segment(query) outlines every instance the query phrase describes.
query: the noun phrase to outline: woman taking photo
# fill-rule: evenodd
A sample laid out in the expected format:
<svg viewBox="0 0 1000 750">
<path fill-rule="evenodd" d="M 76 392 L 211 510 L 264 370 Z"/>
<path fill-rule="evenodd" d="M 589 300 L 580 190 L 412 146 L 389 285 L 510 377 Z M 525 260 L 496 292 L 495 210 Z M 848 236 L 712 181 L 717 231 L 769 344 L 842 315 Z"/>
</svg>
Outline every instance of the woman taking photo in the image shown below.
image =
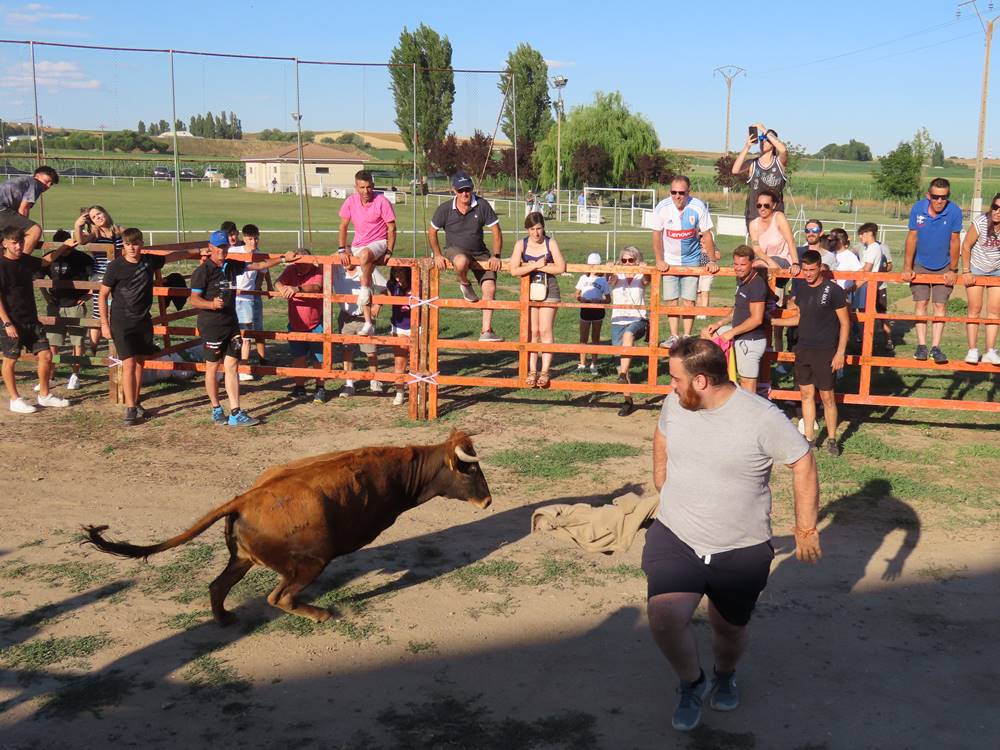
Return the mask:
<svg viewBox="0 0 1000 750">
<path fill-rule="evenodd" d="M 73 235 L 80 245 L 98 245 L 103 247 L 92 247 L 88 248 L 95 256 L 95 267 L 94 271 L 96 280 L 102 280 L 111 260 L 121 255 L 123 245 L 120 226 L 115 225 L 109 213 L 102 206 L 94 205 L 84 210 L 75 222 Z M 92 357 L 96 354 L 101 335 L 99 326 L 89 330 Z M 98 290 L 93 290 L 92 295 L 92 319 L 100 320 L 97 302 Z"/>
<path fill-rule="evenodd" d="M 545 233 L 544 216 L 539 212 L 535 211 L 528 214 L 524 223 L 529 235 L 520 242 L 515 243 L 510 263 L 510 272 L 515 277 L 530 275 L 529 301 L 542 304 L 530 306 L 531 342 L 552 343 L 554 322 L 557 311 L 557 307 L 547 306 L 561 301 L 558 278 L 567 268 L 557 242 Z M 537 370 L 539 352 L 532 351 L 529 355 L 529 372 L 524 383 L 529 387 L 546 388 L 550 381 L 551 352 L 541 353 L 541 371 Z"/>
<path fill-rule="evenodd" d="M 975 219 L 968 229 L 961 247 L 960 267 L 964 267 L 963 282 L 966 286 L 969 317 L 979 317 L 982 309 L 984 295 L 987 301 L 986 319 L 1000 319 L 1000 286 L 975 286 L 976 277 L 1000 277 L 1000 192 L 993 197 L 987 212 Z M 986 351 L 981 361 L 994 365 L 1000 365 L 1000 357 L 996 349 L 998 325 L 986 324 Z M 967 323 L 968 351 L 964 362 L 977 365 L 980 361 L 980 354 L 977 346 L 979 325 L 975 323 Z"/>
</svg>

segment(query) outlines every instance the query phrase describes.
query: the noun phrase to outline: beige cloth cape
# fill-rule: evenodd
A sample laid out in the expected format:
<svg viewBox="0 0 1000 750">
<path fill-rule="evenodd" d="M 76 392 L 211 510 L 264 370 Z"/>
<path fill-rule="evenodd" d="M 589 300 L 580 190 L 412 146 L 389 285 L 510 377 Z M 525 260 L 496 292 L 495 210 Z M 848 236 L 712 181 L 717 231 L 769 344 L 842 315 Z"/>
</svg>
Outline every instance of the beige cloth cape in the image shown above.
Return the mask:
<svg viewBox="0 0 1000 750">
<path fill-rule="evenodd" d="M 659 502 L 658 494 L 643 497 L 630 493 L 614 499 L 611 504 L 595 507 L 584 503 L 572 504 L 556 504 L 539 508 L 532 515 L 531 532 L 549 531 L 568 538 L 586 551 L 607 553 L 627 551 L 641 526 L 655 516 Z"/>
</svg>

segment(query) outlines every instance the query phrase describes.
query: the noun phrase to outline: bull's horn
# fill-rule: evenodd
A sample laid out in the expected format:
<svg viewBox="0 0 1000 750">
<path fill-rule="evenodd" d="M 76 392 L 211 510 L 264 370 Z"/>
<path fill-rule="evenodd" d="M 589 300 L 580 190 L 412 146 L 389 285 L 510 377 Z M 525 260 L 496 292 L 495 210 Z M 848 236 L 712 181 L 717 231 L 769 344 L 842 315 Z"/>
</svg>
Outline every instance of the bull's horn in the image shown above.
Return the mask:
<svg viewBox="0 0 1000 750">
<path fill-rule="evenodd" d="M 480 457 L 466 453 L 461 447 L 456 445 L 455 450 L 456 456 L 461 460 L 470 463 L 476 463 L 480 461 Z"/>
</svg>

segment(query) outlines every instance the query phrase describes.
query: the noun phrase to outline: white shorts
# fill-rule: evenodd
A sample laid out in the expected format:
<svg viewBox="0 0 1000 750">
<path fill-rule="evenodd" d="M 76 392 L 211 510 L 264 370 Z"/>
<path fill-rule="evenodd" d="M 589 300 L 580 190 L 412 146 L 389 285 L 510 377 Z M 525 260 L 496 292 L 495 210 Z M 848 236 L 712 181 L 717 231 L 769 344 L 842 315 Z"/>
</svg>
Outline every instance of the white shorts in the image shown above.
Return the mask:
<svg viewBox="0 0 1000 750">
<path fill-rule="evenodd" d="M 390 327 L 390 335 L 410 337 L 410 329 L 399 328 L 394 325 Z"/>
<path fill-rule="evenodd" d="M 379 240 L 360 246 L 351 246 L 351 254 L 356 257 L 360 255 L 361 251 L 368 248 L 376 261 L 380 259 L 386 254 L 388 248 L 387 244 L 387 240 Z"/>
<path fill-rule="evenodd" d="M 699 276 L 698 287 L 698 292 L 701 293 L 710 291 L 714 280 L 714 275 L 708 274 Z"/>
</svg>

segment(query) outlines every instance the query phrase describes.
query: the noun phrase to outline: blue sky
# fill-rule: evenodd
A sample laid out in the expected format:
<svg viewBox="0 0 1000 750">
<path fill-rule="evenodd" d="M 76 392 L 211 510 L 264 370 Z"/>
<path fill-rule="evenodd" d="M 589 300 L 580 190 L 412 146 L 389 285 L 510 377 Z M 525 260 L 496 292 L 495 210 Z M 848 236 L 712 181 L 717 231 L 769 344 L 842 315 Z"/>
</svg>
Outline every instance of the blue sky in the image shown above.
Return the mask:
<svg viewBox="0 0 1000 750">
<path fill-rule="evenodd" d="M 166 48 L 290 56 L 302 59 L 385 62 L 402 28 L 425 23 L 451 38 L 455 67 L 498 68 L 520 41 L 534 45 L 550 62 L 550 74 L 567 75 L 566 107 L 589 101 L 597 90 L 620 90 L 631 108 L 652 120 L 665 147 L 721 151 L 724 133 L 725 85 L 712 69 L 732 63 L 748 71 L 734 82 L 732 130 L 735 144 L 745 135 L 747 124 L 759 120 L 812 152 L 829 142 L 858 138 L 882 154 L 924 125 L 950 155 L 971 156 L 975 151 L 983 53 L 983 30 L 969 8 L 956 21 L 955 2 L 869 1 L 661 4 L 660 9 L 602 2 L 497 4 L 463 2 L 366 3 L 180 2 L 3 3 L 0 8 L 4 38 L 85 44 Z M 134 127 L 137 120 L 170 119 L 168 66 L 165 55 L 36 47 L 40 111 L 47 124 L 86 128 Z M 248 131 L 272 126 L 291 129 L 296 100 L 293 64 L 179 56 L 175 58 L 178 115 L 235 110 Z M 303 128 L 394 130 L 392 101 L 386 70 L 300 66 Z M 494 74 L 457 74 L 453 128 L 460 134 L 493 129 L 501 101 Z M 0 118 L 31 120 L 33 111 L 27 46 L 0 44 Z M 1000 158 L 1000 104 L 993 102 L 986 151 Z"/>
</svg>

